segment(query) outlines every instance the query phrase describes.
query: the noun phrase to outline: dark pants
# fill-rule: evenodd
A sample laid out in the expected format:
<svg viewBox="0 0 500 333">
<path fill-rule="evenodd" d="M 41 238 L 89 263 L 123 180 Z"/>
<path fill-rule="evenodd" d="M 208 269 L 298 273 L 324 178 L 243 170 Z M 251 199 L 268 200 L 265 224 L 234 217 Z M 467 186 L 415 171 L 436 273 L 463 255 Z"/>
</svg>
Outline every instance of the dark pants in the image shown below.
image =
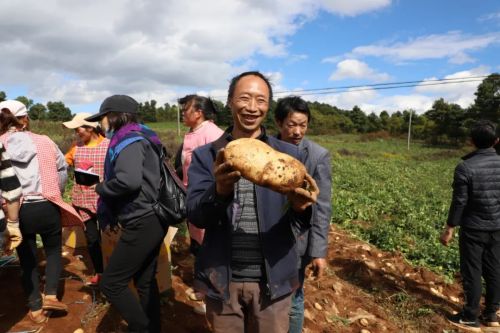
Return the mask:
<svg viewBox="0 0 500 333">
<path fill-rule="evenodd" d="M 460 251 L 460 263 L 461 273 L 465 298 L 464 315 L 467 320 L 477 320 L 479 313 L 480 300 L 482 291 L 481 275 L 484 278 L 486 285 L 485 306 L 484 315 L 490 315 L 496 312 L 500 305 L 500 230 L 492 232 L 488 231 L 479 231 L 461 228 L 460 233 L 459 245 Z"/>
<path fill-rule="evenodd" d="M 103 271 L 103 262 L 101 246 L 101 237 L 96 217 L 93 217 L 85 222 L 86 227 L 85 232 L 87 243 L 88 250 L 96 275 L 97 273 L 101 274 Z"/>
<path fill-rule="evenodd" d="M 121 236 L 111 256 L 102 276 L 100 287 L 105 296 L 119 312 L 128 324 L 129 332 L 160 332 L 160 299 L 158 287 L 155 275 L 160 248 L 167 230 L 162 226 L 156 215 L 150 215 L 135 222 L 124 225 Z M 139 297 L 139 302 L 128 285 L 133 278 Z"/>
<path fill-rule="evenodd" d="M 60 209 L 55 205 L 47 201 L 42 201 L 32 203 L 26 202 L 22 204 L 19 214 L 20 224 L 20 228 L 23 238 L 22 243 L 17 247 L 17 251 L 22 269 L 22 283 L 24 291 L 28 298 L 28 305 L 31 311 L 35 311 L 41 309 L 42 305 L 42 299 L 40 291 L 37 254 L 36 234 L 39 234 L 43 242 L 43 246 L 46 258 L 45 279 L 45 294 L 50 295 L 56 295 L 62 268 L 61 259 L 61 241 L 62 243 L 61 228 Z"/>
<path fill-rule="evenodd" d="M 305 277 L 305 267 L 300 269 L 298 273 L 299 277 L 300 286 L 292 295 L 291 305 L 289 315 L 289 322 L 290 320 L 289 327 L 289 333 L 301 333 L 302 331 L 304 319 L 304 290 L 303 286 Z"/>
<path fill-rule="evenodd" d="M 278 333 L 288 333 L 289 323 L 289 314 L 291 294 L 286 295 L 272 301 L 258 282 L 230 282 L 229 286 L 230 298 L 229 303 L 208 297 L 206 297 L 206 316 L 211 326 L 214 333 L 265 333 L 269 332 Z"/>
</svg>

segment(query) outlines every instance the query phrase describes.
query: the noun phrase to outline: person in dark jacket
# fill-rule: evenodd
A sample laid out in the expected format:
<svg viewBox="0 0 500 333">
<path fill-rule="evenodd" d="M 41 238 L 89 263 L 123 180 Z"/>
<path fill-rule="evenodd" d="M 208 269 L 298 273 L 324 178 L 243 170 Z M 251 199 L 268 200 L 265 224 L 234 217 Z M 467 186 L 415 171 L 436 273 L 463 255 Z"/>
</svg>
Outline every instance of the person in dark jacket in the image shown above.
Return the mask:
<svg viewBox="0 0 500 333">
<path fill-rule="evenodd" d="M 272 97 L 272 88 L 267 78 L 259 72 L 245 72 L 233 78 L 228 89 L 228 105 L 233 115 L 233 125 L 217 140 L 194 150 L 191 164 L 188 173 L 190 179 L 187 199 L 188 219 L 197 227 L 205 229 L 205 237 L 195 264 L 195 287 L 206 295 L 207 318 L 214 332 L 269 332 L 284 333 L 288 331 L 288 315 L 292 293 L 300 284 L 297 271 L 298 259 L 295 238 L 309 228 L 312 208 L 319 191 L 313 179 L 307 176 L 312 185 L 311 193 L 303 189 L 297 189 L 286 196 L 247 181 L 223 159 L 223 149 L 228 142 L 240 138 L 254 138 L 264 141 L 276 150 L 298 157 L 298 148 L 268 135 L 261 125 L 267 114 Z"/>
<path fill-rule="evenodd" d="M 129 332 L 160 332 L 160 300 L 158 287 L 155 275 L 159 253 L 167 228 L 160 221 L 154 212 L 152 207 L 158 196 L 158 185 L 161 179 L 159 157 L 151 143 L 161 145 L 159 138 L 152 130 L 137 122 L 138 103 L 129 96 L 115 95 L 105 99 L 100 108 L 100 113 L 85 119 L 89 121 L 100 121 L 108 136 L 111 137 L 104 165 L 104 181 L 96 185 L 96 191 L 100 196 L 97 209 L 97 216 L 102 230 L 121 225 L 121 236 L 110 257 L 99 284 L 100 288 L 111 304 L 115 306 L 127 323 Z M 132 279 L 139 295 L 139 301 L 128 286 Z"/>
<path fill-rule="evenodd" d="M 304 291 L 303 286 L 306 267 L 310 262 L 315 276 L 321 277 L 327 265 L 326 259 L 328 246 L 328 238 L 332 209 L 332 191 L 331 158 L 328 150 L 305 138 L 306 133 L 310 122 L 311 114 L 306 101 L 297 96 L 288 96 L 278 101 L 274 114 L 279 131 L 278 138 L 284 141 L 298 146 L 301 158 L 309 174 L 314 178 L 320 189 L 320 193 L 313 208 L 312 227 L 302 236 L 298 238 L 297 245 L 300 258 L 298 269 L 300 286 L 293 294 L 290 312 L 290 328 L 289 333 L 298 333 L 302 332 L 304 316 Z"/>
<path fill-rule="evenodd" d="M 500 158 L 493 147 L 499 142 L 496 130 L 496 125 L 489 121 L 477 121 L 471 131 L 471 140 L 477 149 L 464 157 L 462 162 L 455 169 L 453 185 L 453 196 L 448 217 L 447 223 L 440 239 L 444 245 L 448 245 L 453 236 L 454 228 L 460 227 L 459 241 L 460 261 L 460 269 L 465 297 L 465 302 L 462 312 L 448 318 L 452 324 L 466 330 L 481 332 L 480 325 L 478 321 L 482 289 L 481 276 L 484 278 L 486 285 L 485 306 L 480 319 L 486 326 L 500 326 L 498 318 L 496 313 L 500 306 Z"/>
</svg>

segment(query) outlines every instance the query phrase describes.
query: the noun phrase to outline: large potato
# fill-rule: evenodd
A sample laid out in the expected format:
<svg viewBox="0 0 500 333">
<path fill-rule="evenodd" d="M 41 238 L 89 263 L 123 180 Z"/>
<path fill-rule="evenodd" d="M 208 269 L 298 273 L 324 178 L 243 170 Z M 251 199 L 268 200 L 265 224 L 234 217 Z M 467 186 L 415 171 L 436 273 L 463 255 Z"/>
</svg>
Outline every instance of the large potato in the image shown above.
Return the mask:
<svg viewBox="0 0 500 333">
<path fill-rule="evenodd" d="M 284 194 L 293 190 L 298 187 L 303 187 L 306 169 L 301 162 L 289 155 L 277 151 L 260 140 L 248 138 L 242 138 L 230 142 L 224 149 L 224 159 L 231 162 L 234 169 L 240 172 L 243 177 L 256 184 L 270 188 L 273 190 Z"/>
</svg>

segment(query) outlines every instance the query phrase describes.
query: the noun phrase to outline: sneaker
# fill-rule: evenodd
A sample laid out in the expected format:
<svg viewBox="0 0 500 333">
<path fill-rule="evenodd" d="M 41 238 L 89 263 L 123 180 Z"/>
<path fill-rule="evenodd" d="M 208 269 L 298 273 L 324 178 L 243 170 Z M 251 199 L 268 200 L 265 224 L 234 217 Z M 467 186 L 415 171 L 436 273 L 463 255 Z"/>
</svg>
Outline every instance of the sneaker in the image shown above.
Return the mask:
<svg viewBox="0 0 500 333">
<path fill-rule="evenodd" d="M 46 312 L 44 311 L 42 311 L 35 315 L 32 311 L 29 311 L 28 314 L 29 319 L 35 324 L 39 324 L 44 323 L 48 321 L 48 316 Z"/>
<path fill-rule="evenodd" d="M 480 319 L 480 320 L 485 326 L 490 327 L 500 327 L 500 323 L 497 316 L 497 313 L 494 313 L 490 314 L 483 314 Z"/>
<path fill-rule="evenodd" d="M 194 305 L 193 312 L 200 315 L 206 315 L 206 304 L 203 302 L 200 303 L 195 306 Z"/>
<path fill-rule="evenodd" d="M 67 312 L 69 310 L 68 309 L 67 305 L 54 298 L 50 298 L 44 297 L 43 302 L 43 306 L 41 307 L 45 310 L 50 310 Z"/>
<path fill-rule="evenodd" d="M 91 277 L 91 278 L 87 280 L 85 284 L 86 286 L 90 286 L 95 287 L 99 285 L 100 279 L 101 274 L 95 274 L 95 275 Z"/>
<path fill-rule="evenodd" d="M 190 288 L 186 290 L 186 293 L 189 299 L 193 301 L 202 301 L 204 297 L 205 296 L 201 293 L 195 291 L 191 288 Z"/>
<path fill-rule="evenodd" d="M 477 320 L 473 321 L 469 321 L 464 319 L 462 313 L 457 313 L 457 314 L 449 316 L 447 319 L 451 324 L 460 329 L 467 332 L 481 332 L 480 324 Z"/>
</svg>

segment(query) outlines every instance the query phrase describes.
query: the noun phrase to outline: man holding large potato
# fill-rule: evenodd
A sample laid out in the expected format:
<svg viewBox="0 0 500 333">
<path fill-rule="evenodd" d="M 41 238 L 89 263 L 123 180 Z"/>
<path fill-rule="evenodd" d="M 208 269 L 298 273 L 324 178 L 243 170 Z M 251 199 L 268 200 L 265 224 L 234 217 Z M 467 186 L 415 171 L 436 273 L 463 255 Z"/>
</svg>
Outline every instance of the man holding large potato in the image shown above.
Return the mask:
<svg viewBox="0 0 500 333">
<path fill-rule="evenodd" d="M 306 101 L 297 96 L 289 96 L 279 100 L 274 113 L 279 132 L 278 138 L 285 141 L 298 146 L 302 161 L 305 165 L 308 173 L 314 178 L 320 189 L 320 193 L 313 208 L 312 227 L 308 232 L 298 239 L 297 245 L 300 257 L 299 270 L 299 279 L 302 285 L 294 292 L 290 314 L 290 333 L 298 333 L 302 332 L 304 316 L 304 293 L 303 286 L 305 275 L 305 268 L 310 262 L 314 273 L 318 278 L 322 275 L 327 265 L 326 260 L 328 245 L 328 235 L 332 211 L 332 191 L 331 158 L 328 150 L 305 138 L 311 118 L 311 113 Z"/>
<path fill-rule="evenodd" d="M 254 183 L 242 177 L 236 166 L 238 161 L 224 159 L 224 148 L 229 142 L 242 138 L 253 138 L 264 142 L 275 150 L 296 157 L 300 156 L 297 147 L 267 135 L 261 124 L 267 115 L 272 97 L 272 88 L 267 78 L 258 72 L 245 72 L 233 78 L 229 86 L 227 103 L 232 112 L 233 124 L 218 140 L 195 150 L 188 173 L 190 181 L 188 189 L 188 218 L 195 226 L 205 229 L 205 237 L 195 265 L 195 286 L 207 296 L 207 318 L 214 332 L 288 332 L 288 316 L 292 292 L 300 286 L 297 269 L 298 261 L 296 239 L 310 227 L 312 207 L 320 191 L 314 180 L 306 173 L 305 180 L 310 185 L 308 189 L 296 188 L 284 194 Z M 267 152 L 271 159 L 274 153 Z"/>
</svg>

